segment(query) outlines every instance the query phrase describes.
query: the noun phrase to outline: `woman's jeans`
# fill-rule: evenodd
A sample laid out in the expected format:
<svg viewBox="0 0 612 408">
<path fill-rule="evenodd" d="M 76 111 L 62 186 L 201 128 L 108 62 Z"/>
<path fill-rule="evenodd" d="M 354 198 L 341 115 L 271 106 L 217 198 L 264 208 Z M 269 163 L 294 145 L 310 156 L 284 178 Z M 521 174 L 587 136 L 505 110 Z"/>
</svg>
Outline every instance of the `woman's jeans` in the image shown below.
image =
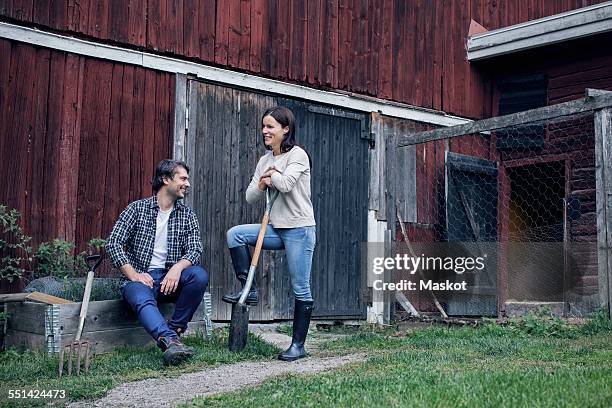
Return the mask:
<svg viewBox="0 0 612 408">
<path fill-rule="evenodd" d="M 310 280 L 312 261 L 316 240 L 316 226 L 289 228 L 275 228 L 268 224 L 263 242 L 263 249 L 270 250 L 276 250 L 285 249 L 286 258 L 290 275 L 292 288 L 296 299 L 303 301 L 313 301 L 310 286 Z M 228 248 L 232 248 L 244 245 L 255 246 L 261 226 L 260 224 L 245 224 L 232 227 L 227 233 Z"/>
<path fill-rule="evenodd" d="M 167 269 L 155 269 L 148 271 L 154 282 L 153 289 L 140 282 L 127 282 L 122 289 L 124 299 L 129 303 L 147 332 L 157 341 L 160 336 L 168 337 L 176 337 L 176 328 L 185 329 L 201 302 L 209 280 L 208 272 L 200 266 L 195 265 L 184 269 L 181 274 L 177 288 L 174 293 L 166 295 L 160 292 L 160 285 L 166 274 Z M 175 301 L 176 305 L 172 319 L 167 323 L 158 308 L 158 303 L 166 303 Z"/>
</svg>

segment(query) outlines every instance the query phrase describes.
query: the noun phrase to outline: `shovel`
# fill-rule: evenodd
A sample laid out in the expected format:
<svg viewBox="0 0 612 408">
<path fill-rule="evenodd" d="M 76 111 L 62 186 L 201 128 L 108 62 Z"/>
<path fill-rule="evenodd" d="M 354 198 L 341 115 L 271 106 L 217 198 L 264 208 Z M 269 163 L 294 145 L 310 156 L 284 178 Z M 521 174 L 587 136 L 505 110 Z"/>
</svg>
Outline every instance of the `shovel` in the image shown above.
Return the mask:
<svg viewBox="0 0 612 408">
<path fill-rule="evenodd" d="M 81 340 L 81 337 L 87 313 L 94 276 L 94 272 L 100 264 L 102 260 L 101 255 L 92 255 L 85 258 L 88 264 L 96 262 L 88 273 L 86 280 L 79 318 L 79 323 L 76 335 L 74 341 L 66 345 L 60 350 L 59 363 L 59 376 L 61 379 L 64 369 L 64 360 L 67 359 L 67 375 L 71 376 L 74 362 L 76 371 L 76 375 L 80 374 L 81 364 L 81 360 L 84 360 L 84 372 L 88 372 L 90 360 L 90 342 L 87 340 Z"/>
<path fill-rule="evenodd" d="M 265 212 L 263 216 L 261 226 L 252 258 L 247 279 L 240 298 L 237 303 L 232 306 L 232 312 L 229 335 L 229 350 L 233 352 L 241 352 L 246 346 L 248 333 L 249 311 L 249 307 L 245 302 L 251 287 L 254 277 L 263 243 L 264 237 L 269 220 L 269 215 L 273 204 L 279 193 L 275 189 L 274 192 L 268 195 L 268 200 Z"/>
</svg>

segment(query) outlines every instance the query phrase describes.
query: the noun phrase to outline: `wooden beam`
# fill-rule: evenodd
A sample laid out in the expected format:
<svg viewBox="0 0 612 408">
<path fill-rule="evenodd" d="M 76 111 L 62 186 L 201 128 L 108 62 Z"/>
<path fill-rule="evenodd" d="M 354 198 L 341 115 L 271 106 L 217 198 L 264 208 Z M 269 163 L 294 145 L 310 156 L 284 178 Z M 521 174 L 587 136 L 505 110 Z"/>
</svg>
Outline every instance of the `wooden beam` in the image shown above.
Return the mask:
<svg viewBox="0 0 612 408">
<path fill-rule="evenodd" d="M 394 292 L 385 289 L 382 294 L 383 310 L 383 317 L 382 315 L 383 324 L 391 324 L 393 317 L 393 308 L 395 301 Z M 387 229 L 385 232 L 385 258 L 395 258 L 394 243 L 391 229 Z M 383 282 L 393 282 L 394 275 L 392 270 L 385 268 L 383 275 Z M 388 226 L 393 221 L 388 220 L 387 222 Z"/>
<path fill-rule="evenodd" d="M 397 141 L 397 135 L 395 131 L 385 136 L 385 203 L 387 218 L 387 228 L 385 232 L 385 257 L 390 258 L 394 258 L 396 253 L 395 241 L 396 227 L 395 217 L 393 216 L 396 212 L 397 180 L 398 175 L 396 170 L 397 160 L 397 151 L 396 147 Z M 387 290 L 384 297 L 384 311 L 383 320 L 385 324 L 389 324 L 393 320 L 395 299 L 392 292 Z M 384 282 L 394 282 L 394 274 L 392 270 L 385 269 L 384 276 Z"/>
<path fill-rule="evenodd" d="M 186 161 L 186 140 L 187 118 L 187 76 L 183 74 L 175 74 L 175 91 L 174 130 L 173 153 L 174 160 Z"/>
<path fill-rule="evenodd" d="M 29 294 L 30 293 L 13 293 L 9 294 L 1 294 L 0 297 L 0 303 L 4 303 L 21 302 L 25 301 L 25 300 Z"/>
<path fill-rule="evenodd" d="M 419 313 L 416 309 L 407 298 L 402 291 L 397 290 L 396 292 L 395 290 L 395 300 L 401 305 L 403 309 L 411 315 L 417 317 L 421 315 Z"/>
<path fill-rule="evenodd" d="M 0 303 L 22 302 L 27 300 L 37 302 L 49 304 L 61 304 L 76 303 L 69 300 L 54 296 L 39 292 L 30 292 L 26 293 L 0 294 Z"/>
<path fill-rule="evenodd" d="M 370 210 L 368 213 L 368 235 L 367 256 L 369 260 L 375 257 L 384 256 L 384 252 L 380 253 L 380 246 L 384 241 L 384 233 L 386 226 L 386 222 L 379 221 L 376 217 L 376 211 Z M 372 305 L 368 307 L 367 318 L 367 322 L 371 324 L 383 324 L 384 306 L 384 301 L 383 292 L 373 289 L 373 283 L 375 276 L 370 269 L 366 272 L 367 285 L 367 297 Z"/>
<path fill-rule="evenodd" d="M 562 103 L 507 115 L 495 117 L 460 125 L 401 136 L 398 142 L 399 147 L 409 146 L 430 141 L 445 139 L 465 135 L 485 132 L 540 121 L 592 111 L 605 108 L 612 106 L 612 93 L 602 93 L 595 96 L 588 96 L 582 99 Z"/>
<path fill-rule="evenodd" d="M 467 43 L 467 60 L 472 61 L 483 60 L 538 47 L 540 47 L 612 31 L 612 2 L 606 2 L 539 19 L 533 20 L 491 31 L 470 36 Z"/>
<path fill-rule="evenodd" d="M 612 91 L 606 90 L 596 89 L 590 88 L 586 88 L 585 92 L 585 96 L 588 97 L 594 97 L 603 95 L 607 95 L 612 94 Z"/>
<path fill-rule="evenodd" d="M 186 129 L 184 133 L 184 154 L 183 159 L 187 164 L 195 173 L 196 169 L 196 139 L 198 128 L 198 116 L 197 112 L 198 108 L 206 108 L 198 105 L 198 97 L 197 86 L 203 86 L 203 84 L 188 80 L 186 81 L 185 98 L 185 123 Z M 186 196 L 185 202 L 189 207 L 194 208 L 194 199 L 195 194 L 190 194 Z"/>
<path fill-rule="evenodd" d="M 407 247 L 411 257 L 416 258 L 417 257 L 412 246 L 404 223 L 402 219 L 402 216 L 398 209 L 397 217 L 400 227 L 404 241 Z M 430 288 L 429 292 L 436 307 L 441 314 L 443 318 L 447 318 L 448 316 L 439 302 L 434 292 Z M 424 275 L 422 270 L 419 270 L 419 275 L 421 279 L 425 279 Z"/>
<path fill-rule="evenodd" d="M 612 107 L 595 112 L 595 141 L 596 197 L 598 264 L 598 285 L 600 301 L 600 306 L 612 314 L 612 197 Z"/>
</svg>

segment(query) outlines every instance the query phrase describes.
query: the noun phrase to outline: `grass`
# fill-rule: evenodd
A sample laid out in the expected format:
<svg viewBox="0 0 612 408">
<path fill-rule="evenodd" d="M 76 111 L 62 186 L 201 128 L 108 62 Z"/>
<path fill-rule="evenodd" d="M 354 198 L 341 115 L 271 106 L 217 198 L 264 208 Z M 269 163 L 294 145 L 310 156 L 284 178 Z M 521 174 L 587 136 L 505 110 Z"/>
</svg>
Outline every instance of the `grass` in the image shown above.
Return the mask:
<svg viewBox="0 0 612 408">
<path fill-rule="evenodd" d="M 275 357 L 279 350 L 275 347 L 254 336 L 250 336 L 246 349 L 240 353 L 230 353 L 227 348 L 227 330 L 215 332 L 210 340 L 206 340 L 201 336 L 185 337 L 185 343 L 194 347 L 196 353 L 190 361 L 178 367 L 164 367 L 161 352 L 153 345 L 143 348 L 122 348 L 109 353 L 97 355 L 93 358 L 90 373 L 86 375 L 57 378 L 58 366 L 58 357 L 39 352 L 29 352 L 19 353 L 13 350 L 0 353 L 0 406 L 28 406 L 42 405 L 50 400 L 7 400 L 8 389 L 37 389 L 42 390 L 65 389 L 69 400 L 88 400 L 101 397 L 119 383 L 157 377 L 174 377 L 187 372 L 196 371 L 210 366 L 248 360 L 263 360 Z"/>
<path fill-rule="evenodd" d="M 584 326 L 571 326 L 558 319 L 535 315 L 519 320 L 512 320 L 504 327 L 490 323 L 478 328 L 450 329 L 436 325 L 423 330 L 408 330 L 401 332 L 391 328 L 379 331 L 366 327 L 357 331 L 353 328 L 332 327 L 332 332 L 349 334 L 321 345 L 319 354 L 335 356 L 363 351 L 371 356 L 367 361 L 350 365 L 327 373 L 303 376 L 285 376 L 265 381 L 262 385 L 215 397 L 195 399 L 189 406 L 240 406 L 255 404 L 263 406 L 423 406 L 555 406 L 608 406 L 612 396 L 612 324 L 604 313 L 600 312 Z M 7 400 L 8 389 L 65 389 L 70 401 L 89 400 L 101 397 L 119 383 L 155 377 L 171 377 L 217 365 L 249 360 L 267 360 L 275 357 L 279 350 L 256 337 L 251 337 L 244 352 L 236 354 L 227 351 L 227 330 L 221 330 L 209 340 L 198 337 L 187 337 L 184 342 L 196 348 L 196 354 L 190 362 L 179 367 L 167 368 L 163 366 L 160 352 L 153 346 L 145 348 L 124 348 L 95 357 L 89 375 L 57 379 L 57 357 L 40 353 L 8 351 L 0 354 L 0 406 L 32 406 L 44 404 L 50 400 Z"/>
<path fill-rule="evenodd" d="M 289 406 L 322 407 L 336 406 L 391 407 L 400 406 L 423 407 L 526 406 L 549 407 L 607 407 L 612 399 L 612 326 L 609 320 L 601 313 L 583 327 L 573 327 L 557 319 L 532 316 L 526 319 L 512 321 L 505 328 L 490 323 L 478 328 L 452 329 L 434 326 L 419 331 L 408 331 L 391 336 L 384 332 L 361 332 L 328 342 L 321 348 L 331 355 L 359 352 L 369 352 L 374 356 L 361 363 L 357 363 L 323 374 L 303 376 L 285 376 L 265 381 L 261 386 L 244 389 L 238 392 L 193 400 L 188 406 L 205 407 L 248 406 L 284 407 Z"/>
</svg>

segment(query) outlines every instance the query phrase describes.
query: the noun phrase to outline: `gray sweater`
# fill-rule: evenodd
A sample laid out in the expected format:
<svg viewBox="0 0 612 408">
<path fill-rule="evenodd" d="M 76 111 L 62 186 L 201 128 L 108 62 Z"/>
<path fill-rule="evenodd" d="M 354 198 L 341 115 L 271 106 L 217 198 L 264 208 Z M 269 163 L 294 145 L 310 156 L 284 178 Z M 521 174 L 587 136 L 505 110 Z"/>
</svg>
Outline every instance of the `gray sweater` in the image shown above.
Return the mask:
<svg viewBox="0 0 612 408">
<path fill-rule="evenodd" d="M 313 206 L 311 200 L 310 175 L 310 168 L 308 156 L 302 148 L 295 146 L 288 152 L 276 156 L 270 151 L 261 157 L 257 165 L 252 179 L 246 191 L 246 201 L 251 204 L 265 196 L 265 192 L 261 191 L 258 186 L 260 177 L 264 174 L 269 167 L 273 166 L 278 170 L 272 176 L 272 184 L 280 193 L 274 204 L 271 212 L 270 223 L 274 228 L 291 228 L 315 225 Z"/>
</svg>

